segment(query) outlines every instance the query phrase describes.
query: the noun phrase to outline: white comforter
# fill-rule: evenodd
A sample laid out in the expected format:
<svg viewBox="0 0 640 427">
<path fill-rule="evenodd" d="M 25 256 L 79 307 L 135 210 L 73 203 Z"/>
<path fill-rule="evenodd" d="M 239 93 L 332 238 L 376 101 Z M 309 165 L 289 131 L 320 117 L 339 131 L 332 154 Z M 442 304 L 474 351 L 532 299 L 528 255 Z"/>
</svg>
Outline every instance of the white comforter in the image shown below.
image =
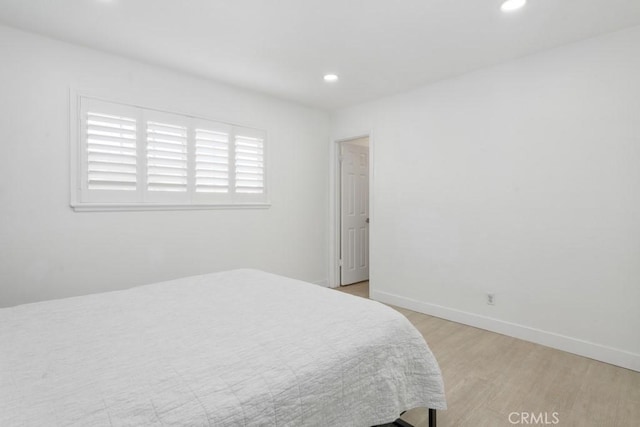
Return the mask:
<svg viewBox="0 0 640 427">
<path fill-rule="evenodd" d="M 228 272 L 191 277 L 127 290 L 18 306 L 0 310 L 0 426 L 139 426 L 174 425 L 205 426 L 367 426 L 393 421 L 401 411 L 416 407 L 446 408 L 440 369 L 420 334 L 402 315 L 384 305 L 310 284 L 254 270 L 237 270 Z"/>
</svg>

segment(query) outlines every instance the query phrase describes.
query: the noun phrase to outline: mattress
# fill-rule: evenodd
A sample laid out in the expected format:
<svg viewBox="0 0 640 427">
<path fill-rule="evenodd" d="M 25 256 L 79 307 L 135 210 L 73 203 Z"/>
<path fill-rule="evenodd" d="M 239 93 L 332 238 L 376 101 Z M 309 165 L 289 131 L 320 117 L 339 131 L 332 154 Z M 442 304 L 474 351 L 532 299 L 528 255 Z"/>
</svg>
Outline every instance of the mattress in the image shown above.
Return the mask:
<svg viewBox="0 0 640 427">
<path fill-rule="evenodd" d="M 402 411 L 416 407 L 446 408 L 441 372 L 422 336 L 403 315 L 381 304 L 315 285 L 255 270 L 235 270 L 226 272 L 190 277 L 120 291 L 28 304 L 0 310 L 0 426 L 162 426 L 171 425 L 210 426 L 369 426 L 394 421 Z"/>
</svg>

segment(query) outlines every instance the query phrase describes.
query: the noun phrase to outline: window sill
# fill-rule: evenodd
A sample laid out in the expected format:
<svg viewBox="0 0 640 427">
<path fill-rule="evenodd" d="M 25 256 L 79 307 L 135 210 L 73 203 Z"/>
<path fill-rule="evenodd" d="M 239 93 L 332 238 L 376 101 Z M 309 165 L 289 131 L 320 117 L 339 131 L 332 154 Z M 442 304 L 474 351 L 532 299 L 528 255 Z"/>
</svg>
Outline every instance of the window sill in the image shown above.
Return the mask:
<svg viewBox="0 0 640 427">
<path fill-rule="evenodd" d="M 164 211 L 187 210 L 205 210 L 224 209 L 228 210 L 239 209 L 267 209 L 271 207 L 271 202 L 262 202 L 258 203 L 244 203 L 222 204 L 173 204 L 151 203 L 87 203 L 71 204 L 72 209 L 76 212 L 108 212 L 131 211 Z"/>
</svg>

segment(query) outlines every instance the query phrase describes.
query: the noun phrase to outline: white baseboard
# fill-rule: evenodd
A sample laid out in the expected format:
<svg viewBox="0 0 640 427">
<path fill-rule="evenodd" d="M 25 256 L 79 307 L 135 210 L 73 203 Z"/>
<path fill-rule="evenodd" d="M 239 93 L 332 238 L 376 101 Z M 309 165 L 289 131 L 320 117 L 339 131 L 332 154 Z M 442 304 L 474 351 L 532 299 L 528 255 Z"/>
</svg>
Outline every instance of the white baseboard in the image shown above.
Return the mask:
<svg viewBox="0 0 640 427">
<path fill-rule="evenodd" d="M 371 299 L 441 318 L 517 338 L 593 359 L 632 370 L 640 372 L 640 355 L 622 350 L 555 333 L 480 315 L 424 302 L 380 291 L 371 290 L 370 295 Z"/>
<path fill-rule="evenodd" d="M 310 283 L 312 283 L 320 286 L 327 287 L 328 287 L 328 281 L 325 279 L 320 279 L 322 280 L 317 280 Z"/>
</svg>

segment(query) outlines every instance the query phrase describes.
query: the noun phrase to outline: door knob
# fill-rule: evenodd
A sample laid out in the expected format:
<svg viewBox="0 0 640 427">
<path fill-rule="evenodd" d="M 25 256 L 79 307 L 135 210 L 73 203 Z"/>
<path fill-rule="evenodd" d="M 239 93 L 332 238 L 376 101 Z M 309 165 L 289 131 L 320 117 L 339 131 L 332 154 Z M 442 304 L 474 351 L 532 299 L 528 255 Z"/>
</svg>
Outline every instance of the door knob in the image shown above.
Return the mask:
<svg viewBox="0 0 640 427">
<path fill-rule="evenodd" d="M 370 222 L 370 219 L 368 218 L 367 217 L 365 221 L 367 222 L 365 223 L 368 223 Z"/>
</svg>

